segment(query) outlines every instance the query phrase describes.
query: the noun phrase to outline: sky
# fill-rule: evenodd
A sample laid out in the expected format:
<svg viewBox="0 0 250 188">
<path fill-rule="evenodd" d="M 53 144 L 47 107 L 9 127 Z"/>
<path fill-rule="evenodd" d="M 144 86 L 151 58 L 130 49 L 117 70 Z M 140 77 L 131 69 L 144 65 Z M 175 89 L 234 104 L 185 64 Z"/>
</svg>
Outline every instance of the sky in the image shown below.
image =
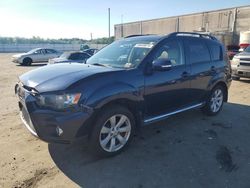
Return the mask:
<svg viewBox="0 0 250 188">
<path fill-rule="evenodd" d="M 121 1 L 115 0 L 34 0 L 0 0 L 0 36 L 17 37 L 23 37 L 30 38 L 34 36 L 38 36 L 42 38 L 72 38 L 74 37 L 86 39 L 90 39 L 91 33 L 92 33 L 93 38 L 108 37 L 108 7 L 111 11 L 111 36 L 114 35 L 114 24 L 117 24 L 142 20 L 181 15 L 186 14 L 233 7 L 239 6 L 250 5 L 250 0 L 229 0 L 225 1 L 219 0 L 211 0 L 207 1 L 197 0 L 182 1 L 174 0 L 125 0 Z"/>
</svg>

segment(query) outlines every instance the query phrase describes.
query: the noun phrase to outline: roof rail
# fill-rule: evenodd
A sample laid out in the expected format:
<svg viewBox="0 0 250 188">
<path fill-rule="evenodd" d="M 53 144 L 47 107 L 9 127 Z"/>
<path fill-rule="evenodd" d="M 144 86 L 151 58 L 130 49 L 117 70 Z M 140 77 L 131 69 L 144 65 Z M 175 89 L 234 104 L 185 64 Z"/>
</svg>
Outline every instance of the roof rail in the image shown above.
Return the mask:
<svg viewBox="0 0 250 188">
<path fill-rule="evenodd" d="M 146 36 L 151 35 L 153 34 L 133 34 L 135 35 L 130 35 L 123 38 L 128 38 L 142 36 Z"/>
<path fill-rule="evenodd" d="M 218 40 L 217 38 L 213 36 L 208 34 L 204 34 L 195 32 L 175 32 L 168 35 L 169 36 L 179 36 L 177 35 L 182 36 L 194 36 L 202 38 L 207 38 L 218 41 Z"/>
</svg>

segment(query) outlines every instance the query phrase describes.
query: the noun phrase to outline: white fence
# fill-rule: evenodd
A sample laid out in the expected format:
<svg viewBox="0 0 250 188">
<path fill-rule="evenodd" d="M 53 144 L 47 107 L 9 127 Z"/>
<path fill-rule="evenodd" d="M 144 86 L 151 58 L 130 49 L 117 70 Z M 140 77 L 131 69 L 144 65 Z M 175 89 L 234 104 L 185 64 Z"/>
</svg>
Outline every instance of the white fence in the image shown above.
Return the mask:
<svg viewBox="0 0 250 188">
<path fill-rule="evenodd" d="M 26 52 L 32 49 L 37 48 L 50 48 L 55 49 L 61 51 L 75 51 L 80 50 L 80 44 L 0 44 L 0 52 Z M 99 49 L 105 46 L 104 44 L 88 44 L 91 48 L 95 48 Z"/>
</svg>

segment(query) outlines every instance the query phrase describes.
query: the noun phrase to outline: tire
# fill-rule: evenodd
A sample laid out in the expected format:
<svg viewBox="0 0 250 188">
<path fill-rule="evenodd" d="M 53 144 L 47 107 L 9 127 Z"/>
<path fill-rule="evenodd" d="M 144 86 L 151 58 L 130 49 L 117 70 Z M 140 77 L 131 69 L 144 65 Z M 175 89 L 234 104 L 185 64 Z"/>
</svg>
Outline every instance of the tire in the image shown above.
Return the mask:
<svg viewBox="0 0 250 188">
<path fill-rule="evenodd" d="M 221 110 L 222 109 L 224 100 L 226 95 L 225 94 L 226 91 L 225 90 L 222 86 L 218 85 L 213 88 L 207 100 L 205 105 L 202 109 L 202 110 L 206 115 L 213 116 L 218 114 Z"/>
<path fill-rule="evenodd" d="M 96 156 L 101 157 L 108 157 L 116 155 L 123 151 L 127 147 L 131 140 L 134 134 L 135 128 L 135 122 L 134 117 L 128 109 L 121 106 L 114 105 L 112 106 L 108 106 L 101 111 L 98 115 L 98 118 L 95 124 L 91 134 L 90 141 L 90 145 L 91 153 Z"/>
<path fill-rule="evenodd" d="M 28 57 L 27 57 L 23 59 L 23 61 L 22 65 L 26 66 L 30 66 L 32 63 L 32 59 Z"/>
</svg>

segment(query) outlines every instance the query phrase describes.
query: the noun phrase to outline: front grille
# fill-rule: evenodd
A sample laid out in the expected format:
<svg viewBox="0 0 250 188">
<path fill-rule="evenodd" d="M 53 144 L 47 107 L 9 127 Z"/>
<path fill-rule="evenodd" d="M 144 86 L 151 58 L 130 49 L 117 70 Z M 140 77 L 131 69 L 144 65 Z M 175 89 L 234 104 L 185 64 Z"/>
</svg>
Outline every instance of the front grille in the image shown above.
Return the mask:
<svg viewBox="0 0 250 188">
<path fill-rule="evenodd" d="M 25 92 L 24 88 L 20 85 L 18 85 L 16 89 L 16 92 L 19 98 L 22 100 L 25 98 Z"/>
<path fill-rule="evenodd" d="M 245 66 L 250 66 L 250 62 L 248 63 L 246 63 L 240 62 L 240 65 Z"/>
<path fill-rule="evenodd" d="M 25 96 L 25 92 L 27 92 L 34 96 L 36 96 L 38 93 L 39 92 L 35 89 L 31 87 L 26 86 L 21 83 L 17 83 L 19 84 L 16 84 L 15 88 L 15 92 L 19 97 L 21 100 L 24 100 Z"/>
<path fill-rule="evenodd" d="M 250 58 L 240 58 L 241 61 L 250 61 Z"/>
<path fill-rule="evenodd" d="M 21 107 L 20 111 L 20 115 L 23 122 L 26 127 L 33 135 L 37 136 L 36 130 L 35 130 L 31 120 L 29 114 L 25 108 L 23 107 Z"/>
</svg>

